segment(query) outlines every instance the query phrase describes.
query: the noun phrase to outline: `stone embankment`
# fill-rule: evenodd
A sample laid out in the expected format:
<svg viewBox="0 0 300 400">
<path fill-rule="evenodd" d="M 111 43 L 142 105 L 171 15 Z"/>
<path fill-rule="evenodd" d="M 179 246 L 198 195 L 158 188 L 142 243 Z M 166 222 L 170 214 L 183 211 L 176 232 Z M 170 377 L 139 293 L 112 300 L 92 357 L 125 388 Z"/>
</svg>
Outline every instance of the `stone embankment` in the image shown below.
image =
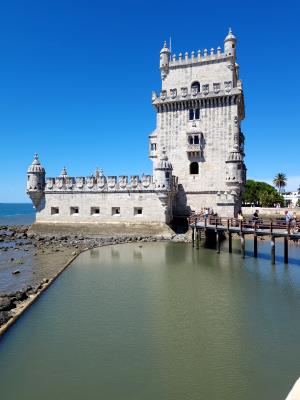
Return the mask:
<svg viewBox="0 0 300 400">
<path fill-rule="evenodd" d="M 130 235 L 108 236 L 89 236 L 59 233 L 55 234 L 48 234 L 34 232 L 27 226 L 0 226 L 0 337 L 8 328 L 22 313 L 60 274 L 82 251 L 98 247 L 125 243 L 166 241 L 187 242 L 191 240 L 189 234 L 175 234 L 149 235 L 142 235 L 134 236 Z"/>
</svg>

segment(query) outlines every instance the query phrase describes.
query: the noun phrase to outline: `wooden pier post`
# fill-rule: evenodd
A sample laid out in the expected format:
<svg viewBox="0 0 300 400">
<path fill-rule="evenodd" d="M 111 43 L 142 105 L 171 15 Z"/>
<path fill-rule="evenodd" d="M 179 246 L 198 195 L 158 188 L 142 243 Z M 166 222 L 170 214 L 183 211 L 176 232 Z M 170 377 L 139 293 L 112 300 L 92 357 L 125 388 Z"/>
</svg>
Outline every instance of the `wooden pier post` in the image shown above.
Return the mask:
<svg viewBox="0 0 300 400">
<path fill-rule="evenodd" d="M 229 245 L 229 253 L 232 253 L 232 233 L 230 232 L 228 233 Z"/>
<path fill-rule="evenodd" d="M 286 235 L 284 238 L 284 263 L 288 264 L 288 238 Z"/>
<path fill-rule="evenodd" d="M 245 257 L 245 238 L 243 232 L 240 232 L 241 248 L 241 253 L 243 260 Z"/>
<path fill-rule="evenodd" d="M 216 247 L 217 253 L 220 253 L 220 238 L 219 233 L 216 229 Z"/>
<path fill-rule="evenodd" d="M 192 227 L 192 247 L 194 247 L 195 237 L 195 229 L 196 228 Z"/>
<path fill-rule="evenodd" d="M 275 262 L 275 238 L 272 234 L 271 239 L 271 262 L 274 266 Z"/>
<path fill-rule="evenodd" d="M 254 233 L 254 257 L 257 258 L 257 235 L 258 234 Z"/>
<path fill-rule="evenodd" d="M 243 231 L 243 221 L 241 220 L 239 224 L 240 232 L 241 248 L 241 252 L 242 258 L 245 258 L 245 239 Z"/>
<path fill-rule="evenodd" d="M 199 250 L 199 229 L 196 228 L 196 249 Z"/>
</svg>

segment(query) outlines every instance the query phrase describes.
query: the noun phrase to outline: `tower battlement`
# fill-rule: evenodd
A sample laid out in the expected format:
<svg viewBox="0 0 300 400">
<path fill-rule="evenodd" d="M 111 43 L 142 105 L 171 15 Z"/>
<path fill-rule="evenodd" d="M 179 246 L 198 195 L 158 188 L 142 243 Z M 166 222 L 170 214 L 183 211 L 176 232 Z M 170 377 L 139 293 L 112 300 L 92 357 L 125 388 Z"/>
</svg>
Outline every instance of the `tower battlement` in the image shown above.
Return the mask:
<svg viewBox="0 0 300 400">
<path fill-rule="evenodd" d="M 131 192 L 166 190 L 176 190 L 176 178 L 172 176 L 171 178 L 170 185 L 162 187 L 155 179 L 152 175 L 141 175 L 143 176 L 136 175 L 128 176 L 124 175 L 116 176 L 108 176 L 100 175 L 102 176 L 72 177 L 68 176 L 50 177 L 46 177 L 45 192 L 120 192 L 128 191 Z"/>
<path fill-rule="evenodd" d="M 210 50 L 204 49 L 204 51 L 199 50 L 196 52 L 192 50 L 190 54 L 187 52 L 183 53 L 179 53 L 179 55 L 173 54 L 169 62 L 169 68 L 179 68 L 192 65 L 199 64 L 218 63 L 224 61 L 231 61 L 235 58 L 231 55 L 228 55 L 224 52 L 221 51 L 221 46 L 216 49 L 212 48 Z"/>
</svg>

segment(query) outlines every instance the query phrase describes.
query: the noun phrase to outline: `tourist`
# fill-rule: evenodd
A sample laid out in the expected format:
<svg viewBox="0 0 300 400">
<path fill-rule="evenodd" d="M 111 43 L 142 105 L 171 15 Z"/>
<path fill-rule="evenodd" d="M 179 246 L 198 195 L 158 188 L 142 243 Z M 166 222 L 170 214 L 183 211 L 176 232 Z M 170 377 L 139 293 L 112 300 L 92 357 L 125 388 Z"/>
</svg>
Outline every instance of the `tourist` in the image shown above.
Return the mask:
<svg viewBox="0 0 300 400">
<path fill-rule="evenodd" d="M 290 211 L 285 211 L 285 221 L 288 228 L 288 225 L 291 229 L 291 233 L 295 233 L 298 232 L 297 225 L 297 217 L 295 212 L 293 213 Z M 288 232 L 288 229 L 287 230 Z"/>
<path fill-rule="evenodd" d="M 209 211 L 206 207 L 204 210 L 204 215 L 205 219 L 208 219 L 209 213 Z"/>
<path fill-rule="evenodd" d="M 294 217 L 292 213 L 292 212 L 286 210 L 285 213 L 285 218 L 287 230 L 287 233 L 289 233 L 289 228 L 293 228 L 293 221 Z"/>
<path fill-rule="evenodd" d="M 259 225 L 257 224 L 259 220 L 259 210 L 256 209 L 252 216 L 253 225 L 254 229 L 256 226 L 259 230 Z"/>
<path fill-rule="evenodd" d="M 241 211 L 239 211 L 237 215 L 237 218 L 239 221 L 243 221 L 244 219 L 244 217 Z"/>
</svg>

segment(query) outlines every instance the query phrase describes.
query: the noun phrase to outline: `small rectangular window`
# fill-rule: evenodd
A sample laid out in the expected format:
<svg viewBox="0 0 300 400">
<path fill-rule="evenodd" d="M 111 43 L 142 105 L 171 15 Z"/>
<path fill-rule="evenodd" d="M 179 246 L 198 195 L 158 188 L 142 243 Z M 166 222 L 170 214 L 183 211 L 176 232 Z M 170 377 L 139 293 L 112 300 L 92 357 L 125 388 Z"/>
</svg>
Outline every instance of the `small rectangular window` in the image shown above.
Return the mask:
<svg viewBox="0 0 300 400">
<path fill-rule="evenodd" d="M 70 214 L 73 215 L 79 214 L 79 207 L 70 207 Z"/>
<path fill-rule="evenodd" d="M 193 120 L 194 118 L 194 109 L 190 109 L 189 112 L 189 120 Z"/>
<path fill-rule="evenodd" d="M 202 85 L 202 90 L 203 94 L 208 94 L 209 90 L 209 84 L 204 84 L 206 85 Z"/>
<path fill-rule="evenodd" d="M 155 151 L 156 149 L 156 143 L 151 143 L 151 151 Z"/>
<path fill-rule="evenodd" d="M 57 207 L 51 207 L 51 215 L 59 214 L 59 208 Z"/>
<path fill-rule="evenodd" d="M 143 214 L 143 210 L 142 207 L 135 207 L 134 210 L 134 215 L 137 216 L 141 216 Z"/>
<path fill-rule="evenodd" d="M 91 215 L 99 215 L 100 213 L 100 208 L 98 207 L 91 207 Z"/>
<path fill-rule="evenodd" d="M 120 208 L 118 207 L 112 207 L 112 215 L 114 216 L 115 215 L 116 216 L 120 215 Z"/>
<path fill-rule="evenodd" d="M 200 109 L 198 108 L 196 109 L 195 110 L 195 118 L 197 121 L 200 117 Z"/>
</svg>

